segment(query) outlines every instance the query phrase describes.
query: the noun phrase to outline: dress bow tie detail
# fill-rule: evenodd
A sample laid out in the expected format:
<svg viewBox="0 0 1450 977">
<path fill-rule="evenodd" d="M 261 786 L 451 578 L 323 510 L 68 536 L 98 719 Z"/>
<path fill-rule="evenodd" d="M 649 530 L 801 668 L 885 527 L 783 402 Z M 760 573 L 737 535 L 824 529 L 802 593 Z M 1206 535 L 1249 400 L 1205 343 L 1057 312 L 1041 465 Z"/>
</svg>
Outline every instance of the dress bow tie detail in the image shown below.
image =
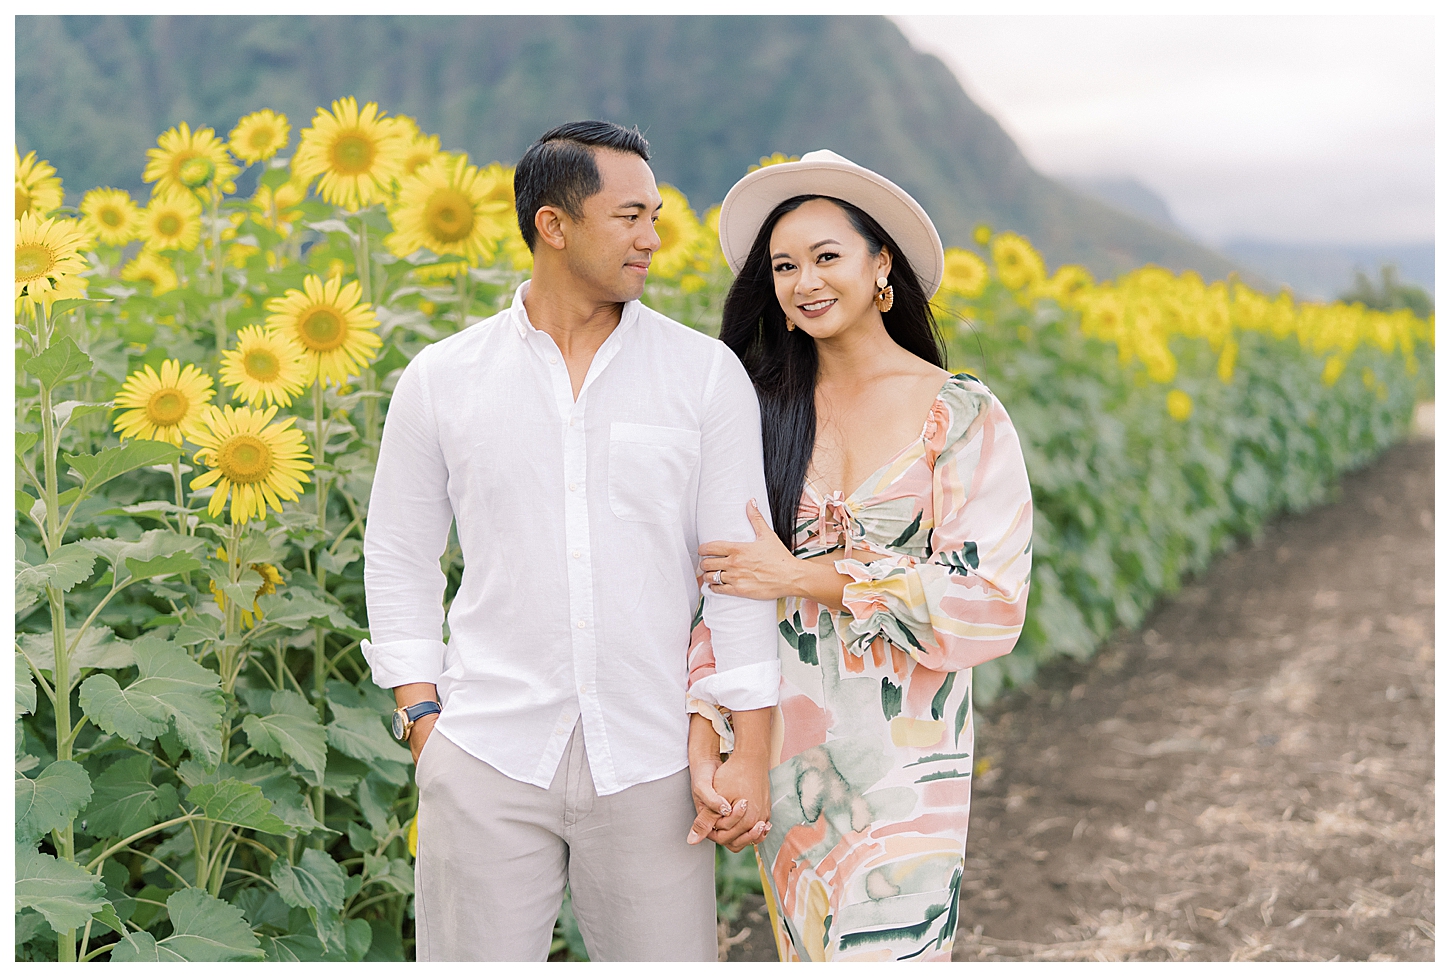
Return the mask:
<svg viewBox="0 0 1450 977">
<path fill-rule="evenodd" d="M 853 543 L 862 538 L 862 534 L 856 531 L 856 522 L 842 491 L 838 490 L 823 498 L 821 504 L 821 535 L 823 542 L 832 541 L 845 547 L 845 558 L 851 559 Z M 834 541 L 831 535 L 834 531 Z"/>
</svg>

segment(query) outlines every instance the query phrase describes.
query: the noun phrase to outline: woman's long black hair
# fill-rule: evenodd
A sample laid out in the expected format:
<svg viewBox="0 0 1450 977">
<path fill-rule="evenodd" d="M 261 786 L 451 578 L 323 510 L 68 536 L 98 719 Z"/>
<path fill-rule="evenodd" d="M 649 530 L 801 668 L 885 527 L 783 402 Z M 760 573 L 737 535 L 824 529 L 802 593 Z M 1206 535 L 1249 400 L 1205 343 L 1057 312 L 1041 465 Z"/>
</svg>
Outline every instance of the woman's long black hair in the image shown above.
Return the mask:
<svg viewBox="0 0 1450 977">
<path fill-rule="evenodd" d="M 725 301 L 720 339 L 735 352 L 751 377 L 760 400 L 766 483 L 775 532 L 788 547 L 792 547 L 796 516 L 816 436 L 815 390 L 819 362 L 814 340 L 802 330 L 789 331 L 775 293 L 769 247 L 771 232 L 780 218 L 811 199 L 827 199 L 841 207 L 874 256 L 885 247 L 893 258 L 888 280 L 895 296 L 891 310 L 881 315 L 888 335 L 901 347 L 938 367 L 946 368 L 946 349 L 922 285 L 902 251 L 874 219 L 851 203 L 820 195 L 800 195 L 782 202 L 767 216 Z"/>
</svg>

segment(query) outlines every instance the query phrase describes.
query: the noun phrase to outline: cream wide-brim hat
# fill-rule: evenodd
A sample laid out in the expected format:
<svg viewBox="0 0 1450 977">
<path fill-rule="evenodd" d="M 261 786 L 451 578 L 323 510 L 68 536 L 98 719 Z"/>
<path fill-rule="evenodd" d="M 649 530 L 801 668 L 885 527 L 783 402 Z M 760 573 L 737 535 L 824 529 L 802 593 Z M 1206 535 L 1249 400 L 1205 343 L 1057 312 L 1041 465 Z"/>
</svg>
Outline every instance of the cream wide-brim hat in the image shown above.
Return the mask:
<svg viewBox="0 0 1450 977">
<path fill-rule="evenodd" d="M 944 274 L 944 253 L 939 235 L 924 209 L 904 189 L 882 176 L 826 149 L 805 153 L 800 160 L 766 166 L 747 174 L 732 187 L 722 203 L 719 220 L 719 235 L 723 253 L 733 273 L 738 274 L 763 223 L 777 205 L 793 197 L 806 194 L 832 197 L 851 203 L 875 219 L 896 244 L 913 269 L 928 299 L 936 293 Z"/>
</svg>

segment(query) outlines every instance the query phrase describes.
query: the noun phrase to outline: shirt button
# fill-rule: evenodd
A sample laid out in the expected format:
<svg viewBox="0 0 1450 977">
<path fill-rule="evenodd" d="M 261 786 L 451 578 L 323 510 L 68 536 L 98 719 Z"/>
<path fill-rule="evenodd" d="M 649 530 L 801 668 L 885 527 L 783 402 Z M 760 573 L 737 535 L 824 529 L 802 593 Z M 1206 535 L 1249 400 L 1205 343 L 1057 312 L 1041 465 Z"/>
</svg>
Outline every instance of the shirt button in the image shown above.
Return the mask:
<svg viewBox="0 0 1450 977">
<path fill-rule="evenodd" d="M 575 419 L 571 417 L 568 421 L 568 426 L 573 427 L 575 423 Z"/>
<path fill-rule="evenodd" d="M 581 555 L 580 551 L 576 550 L 572 552 L 573 559 L 580 559 Z"/>
<path fill-rule="evenodd" d="M 582 685 L 578 688 L 581 694 L 587 694 L 588 690 L 587 685 Z"/>
<path fill-rule="evenodd" d="M 569 491 L 577 491 L 577 483 L 570 482 L 568 486 Z"/>
<path fill-rule="evenodd" d="M 549 358 L 549 363 L 552 365 L 557 365 L 558 361 L 557 357 L 551 355 Z"/>
<path fill-rule="evenodd" d="M 582 629 L 586 628 L 586 623 L 583 619 L 577 622 L 577 628 Z"/>
</svg>

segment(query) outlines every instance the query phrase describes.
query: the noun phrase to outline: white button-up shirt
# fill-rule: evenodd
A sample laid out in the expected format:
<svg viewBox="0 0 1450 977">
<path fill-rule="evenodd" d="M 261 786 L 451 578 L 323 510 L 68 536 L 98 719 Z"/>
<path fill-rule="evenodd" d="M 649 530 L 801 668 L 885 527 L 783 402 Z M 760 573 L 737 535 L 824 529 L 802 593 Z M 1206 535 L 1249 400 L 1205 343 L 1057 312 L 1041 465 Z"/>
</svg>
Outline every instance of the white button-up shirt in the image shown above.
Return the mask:
<svg viewBox="0 0 1450 977">
<path fill-rule="evenodd" d="M 774 706 L 779 688 L 775 602 L 702 593 L 718 671 L 687 688 L 687 651 L 702 592 L 694 570 L 700 541 L 755 538 L 745 511 L 749 498 L 766 508 L 758 402 L 748 375 L 729 348 L 634 301 L 624 306 L 620 323 L 596 353 L 576 401 L 563 357 L 550 335 L 531 326 L 524 306 L 525 282 L 509 309 L 423 349 L 404 370 L 389 405 L 368 514 L 364 551 L 370 640 L 361 645 L 376 684 L 384 688 L 419 682 L 437 684 L 443 706 L 436 731 L 514 780 L 548 787 L 573 729 L 581 719 L 595 787 L 601 796 L 675 773 L 687 765 L 687 695 L 733 711 Z M 438 564 L 454 521 L 465 565 L 460 587 L 447 612 L 448 642 L 443 639 L 445 577 Z"/>
</svg>

